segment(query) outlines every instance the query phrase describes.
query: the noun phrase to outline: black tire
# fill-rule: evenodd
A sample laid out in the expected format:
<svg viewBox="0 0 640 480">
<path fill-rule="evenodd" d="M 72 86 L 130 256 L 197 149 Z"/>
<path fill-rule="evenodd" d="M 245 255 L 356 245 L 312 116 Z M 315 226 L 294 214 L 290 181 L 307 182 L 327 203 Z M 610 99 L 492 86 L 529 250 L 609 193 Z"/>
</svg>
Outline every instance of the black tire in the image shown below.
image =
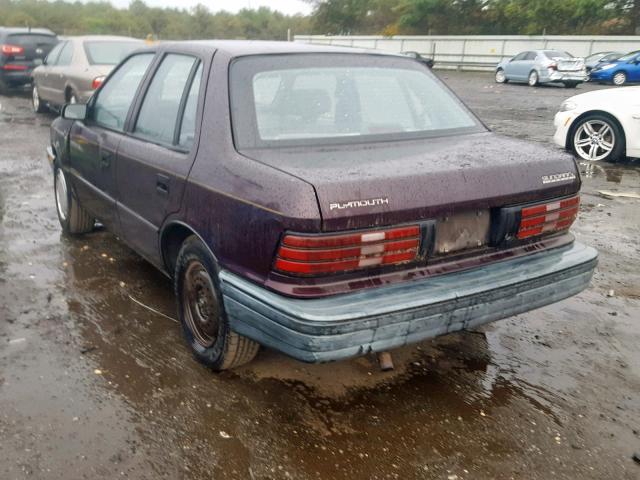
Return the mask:
<svg viewBox="0 0 640 480">
<path fill-rule="evenodd" d="M 625 72 L 621 71 L 617 72 L 616 71 L 612 77 L 612 83 L 617 86 L 622 86 L 626 84 L 627 82 L 627 76 Z"/>
<path fill-rule="evenodd" d="M 56 205 L 56 209 L 60 223 L 64 233 L 71 235 L 80 235 L 92 231 L 96 220 L 84 209 L 82 208 L 77 199 L 71 190 L 70 184 L 66 180 L 66 173 L 56 165 L 54 168 L 54 197 Z M 63 198 L 66 198 L 66 206 L 62 205 Z"/>
<path fill-rule="evenodd" d="M 528 85 L 532 87 L 534 87 L 538 86 L 539 82 L 539 76 L 537 71 L 536 70 L 532 70 L 529 74 L 528 79 Z"/>
<path fill-rule="evenodd" d="M 34 83 L 32 90 L 32 108 L 35 113 L 44 113 L 48 110 L 44 103 L 40 97 L 39 92 L 36 85 Z"/>
<path fill-rule="evenodd" d="M 217 371 L 227 370 L 249 362 L 254 359 L 259 349 L 259 344 L 230 330 L 217 277 L 218 268 L 215 260 L 202 242 L 195 236 L 190 236 L 183 243 L 177 258 L 174 276 L 174 286 L 178 307 L 178 313 L 184 336 L 196 359 L 205 365 Z"/>
<path fill-rule="evenodd" d="M 503 69 L 499 68 L 498 70 L 497 68 L 495 75 L 495 79 L 496 83 L 502 84 L 507 83 L 509 81 Z"/>
<path fill-rule="evenodd" d="M 623 130 L 617 121 L 608 116 L 594 113 L 582 117 L 570 130 L 568 136 L 568 143 L 573 154 L 580 160 L 589 160 L 580 155 L 575 142 L 576 132 L 586 123 L 591 121 L 602 122 L 610 127 L 615 137 L 613 148 L 606 157 L 598 159 L 598 161 L 606 161 L 614 163 L 624 159 L 625 155 L 625 144 L 626 142 Z"/>
<path fill-rule="evenodd" d="M 565 89 L 566 88 L 576 88 L 579 83 L 580 82 L 564 82 Z"/>
</svg>

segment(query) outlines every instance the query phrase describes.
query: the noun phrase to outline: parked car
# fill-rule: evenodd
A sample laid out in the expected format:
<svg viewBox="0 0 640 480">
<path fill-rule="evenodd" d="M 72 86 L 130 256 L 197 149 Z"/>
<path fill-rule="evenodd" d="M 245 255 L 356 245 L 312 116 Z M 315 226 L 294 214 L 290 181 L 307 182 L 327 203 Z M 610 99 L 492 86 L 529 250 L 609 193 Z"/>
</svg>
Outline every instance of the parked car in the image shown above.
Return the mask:
<svg viewBox="0 0 640 480">
<path fill-rule="evenodd" d="M 57 36 L 51 31 L 46 29 L 16 28 L 10 28 L 0 27 L 0 93 L 9 88 L 23 86 L 32 82 L 31 75 L 32 71 L 46 56 L 58 42 Z"/>
<path fill-rule="evenodd" d="M 43 113 L 47 108 L 58 109 L 66 103 L 86 102 L 112 69 L 125 57 L 134 50 L 144 46 L 144 42 L 135 38 L 112 36 L 86 36 L 68 38 L 58 44 L 49 54 L 43 64 L 32 72 L 33 80 L 32 101 L 34 112 Z"/>
<path fill-rule="evenodd" d="M 413 51 L 408 51 L 404 52 L 400 52 L 404 55 L 413 58 L 418 61 L 422 63 L 431 69 L 434 66 L 435 62 L 433 58 L 427 57 L 424 56 L 417 52 Z"/>
<path fill-rule="evenodd" d="M 498 64 L 495 74 L 495 80 L 499 83 L 505 83 L 509 81 L 520 82 L 526 82 L 531 86 L 547 83 L 562 83 L 568 88 L 573 88 L 588 79 L 583 59 L 574 57 L 567 52 L 552 50 L 536 50 L 523 52 Z"/>
<path fill-rule="evenodd" d="M 596 263 L 597 251 L 576 242 L 568 230 L 578 213 L 580 180 L 573 158 L 549 148 L 491 133 L 443 83 L 415 61 L 401 56 L 355 49 L 281 42 L 206 41 L 164 44 L 129 55 L 111 74 L 86 104 L 66 105 L 52 125 L 48 154 L 53 166 L 56 208 L 64 233 L 90 233 L 97 219 L 162 271 L 173 278 L 183 332 L 196 358 L 218 371 L 252 360 L 261 344 L 307 362 L 322 362 L 382 351 L 524 312 L 576 294 L 588 285 Z"/>
<path fill-rule="evenodd" d="M 622 52 L 599 52 L 591 55 L 585 58 L 585 65 L 587 73 L 590 73 L 592 69 L 601 64 L 609 63 L 616 60 L 625 54 Z"/>
<path fill-rule="evenodd" d="M 621 86 L 629 82 L 640 82 L 640 51 L 634 51 L 622 56 L 616 60 L 608 63 L 602 63 L 592 70 L 589 77 L 592 81 L 604 83 L 613 83 L 614 85 Z"/>
<path fill-rule="evenodd" d="M 631 157 L 640 157 L 640 86 L 593 91 L 572 97 L 563 102 L 554 120 L 556 130 L 554 138 L 555 143 L 572 152 L 580 159 L 590 161 L 615 161 L 624 159 L 625 155 Z"/>
</svg>

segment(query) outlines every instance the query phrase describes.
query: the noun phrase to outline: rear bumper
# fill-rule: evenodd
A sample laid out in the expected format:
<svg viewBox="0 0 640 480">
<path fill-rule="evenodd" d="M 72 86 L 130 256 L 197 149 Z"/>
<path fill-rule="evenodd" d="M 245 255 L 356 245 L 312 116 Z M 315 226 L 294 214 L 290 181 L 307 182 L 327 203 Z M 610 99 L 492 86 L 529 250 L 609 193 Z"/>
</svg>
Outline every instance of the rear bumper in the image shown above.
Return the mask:
<svg viewBox="0 0 640 480">
<path fill-rule="evenodd" d="M 540 76 L 540 82 L 586 82 L 588 79 L 588 74 L 578 71 L 574 72 L 570 72 L 554 71 L 551 74 L 547 69 L 546 73 Z"/>
<path fill-rule="evenodd" d="M 10 85 L 15 86 L 30 84 L 34 81 L 31 76 L 32 70 L 33 69 L 16 71 L 7 70 L 3 70 L 0 66 L 0 80 Z"/>
<path fill-rule="evenodd" d="M 575 243 L 568 246 L 546 251 L 469 270 L 391 286 L 316 299 L 297 299 L 282 296 L 267 290 L 226 271 L 219 273 L 225 307 L 231 329 L 264 345 L 306 362 L 327 362 L 365 354 L 372 351 L 383 351 L 453 332 L 474 327 L 550 304 L 578 293 L 588 286 L 597 262 L 596 249 Z"/>
</svg>

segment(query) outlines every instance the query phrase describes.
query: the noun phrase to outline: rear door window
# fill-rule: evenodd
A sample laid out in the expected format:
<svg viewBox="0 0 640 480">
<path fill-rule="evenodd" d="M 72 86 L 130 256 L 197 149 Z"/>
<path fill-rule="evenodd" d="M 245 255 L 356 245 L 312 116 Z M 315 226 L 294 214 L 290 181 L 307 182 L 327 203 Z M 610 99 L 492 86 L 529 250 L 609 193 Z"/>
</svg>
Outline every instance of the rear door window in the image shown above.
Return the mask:
<svg viewBox="0 0 640 480">
<path fill-rule="evenodd" d="M 55 46 L 47 56 L 46 59 L 46 64 L 50 66 L 56 65 L 59 56 L 61 51 L 65 44 L 62 42 Z"/>
<path fill-rule="evenodd" d="M 57 60 L 56 65 L 61 66 L 66 66 L 70 65 L 72 60 L 73 54 L 73 45 L 71 41 L 67 41 L 64 45 Z"/>
<path fill-rule="evenodd" d="M 92 109 L 92 118 L 99 125 L 111 129 L 122 131 L 130 108 L 139 86 L 154 56 L 153 52 L 131 56 L 108 80 L 99 92 Z"/>
<path fill-rule="evenodd" d="M 203 67 L 201 63 L 196 72 L 187 97 L 184 111 L 181 122 L 179 139 L 178 140 L 178 146 L 179 146 L 186 150 L 190 150 L 193 144 L 195 138 L 196 124 L 196 117 L 199 94 Z"/>
<path fill-rule="evenodd" d="M 513 58 L 513 61 L 519 61 L 524 60 L 528 52 L 523 52 L 517 55 Z"/>
<path fill-rule="evenodd" d="M 178 117 L 188 82 L 192 75 L 192 71 L 197 61 L 195 57 L 179 54 L 166 55 L 151 81 L 140 110 L 134 131 L 135 135 L 156 143 L 173 145 Z"/>
<path fill-rule="evenodd" d="M 537 55 L 535 52 L 528 52 L 525 58 L 525 60 L 532 61 L 536 59 Z"/>
</svg>

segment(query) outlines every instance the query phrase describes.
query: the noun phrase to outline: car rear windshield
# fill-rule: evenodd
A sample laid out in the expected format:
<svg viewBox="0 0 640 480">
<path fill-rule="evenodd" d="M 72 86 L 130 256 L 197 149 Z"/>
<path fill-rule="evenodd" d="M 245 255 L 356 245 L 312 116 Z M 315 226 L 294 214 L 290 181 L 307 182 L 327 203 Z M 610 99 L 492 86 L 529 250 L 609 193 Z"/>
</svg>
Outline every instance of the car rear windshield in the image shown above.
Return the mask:
<svg viewBox="0 0 640 480">
<path fill-rule="evenodd" d="M 544 51 L 545 56 L 549 58 L 574 58 L 572 55 L 567 52 L 557 51 Z"/>
<path fill-rule="evenodd" d="M 51 35 L 41 34 L 10 34 L 7 39 L 7 43 L 14 45 L 21 46 L 29 46 L 52 45 L 58 43 L 57 37 Z"/>
<path fill-rule="evenodd" d="M 435 136 L 483 130 L 484 128 L 457 98 L 425 67 L 408 58 L 363 54 L 293 54 L 243 57 L 232 63 L 230 73 L 231 108 L 234 133 L 237 149 L 301 145 L 388 141 Z"/>
<path fill-rule="evenodd" d="M 143 46 L 142 42 L 112 41 L 88 41 L 84 43 L 84 48 L 90 65 L 116 65 L 131 52 Z"/>
</svg>

